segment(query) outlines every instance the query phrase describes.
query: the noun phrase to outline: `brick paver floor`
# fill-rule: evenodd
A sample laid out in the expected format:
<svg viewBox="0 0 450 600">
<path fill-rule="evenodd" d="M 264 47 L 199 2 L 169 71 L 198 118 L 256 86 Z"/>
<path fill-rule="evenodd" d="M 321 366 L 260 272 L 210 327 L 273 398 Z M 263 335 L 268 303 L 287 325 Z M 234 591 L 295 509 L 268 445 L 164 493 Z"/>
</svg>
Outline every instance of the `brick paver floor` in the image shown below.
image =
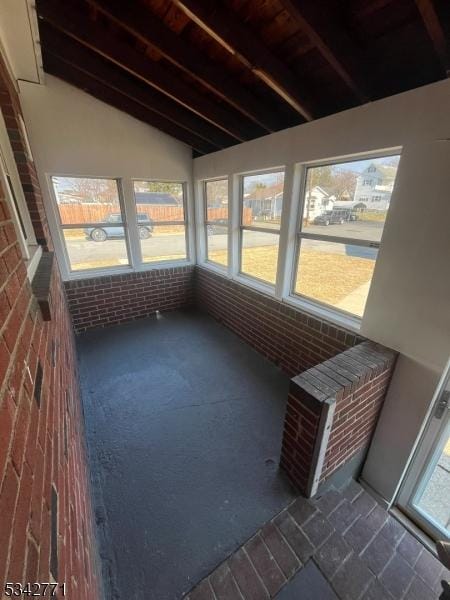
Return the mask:
<svg viewBox="0 0 450 600">
<path fill-rule="evenodd" d="M 273 598 L 285 599 L 350 600 L 437 600 L 441 592 L 440 579 L 450 579 L 450 573 L 444 569 L 436 558 L 390 514 L 379 506 L 373 498 L 353 480 L 344 490 L 332 489 L 318 499 L 310 500 L 300 497 L 269 522 L 204 580 L 189 593 L 188 600 L 267 600 Z"/>
</svg>

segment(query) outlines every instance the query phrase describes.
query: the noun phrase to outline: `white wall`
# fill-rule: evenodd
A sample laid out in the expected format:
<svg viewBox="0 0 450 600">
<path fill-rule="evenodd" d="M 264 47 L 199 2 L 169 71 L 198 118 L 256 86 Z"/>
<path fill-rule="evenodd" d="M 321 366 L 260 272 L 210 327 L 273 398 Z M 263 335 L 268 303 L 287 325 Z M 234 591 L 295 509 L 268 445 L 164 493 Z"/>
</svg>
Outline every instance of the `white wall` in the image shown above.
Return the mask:
<svg viewBox="0 0 450 600">
<path fill-rule="evenodd" d="M 50 187 L 50 175 L 109 177 L 121 179 L 125 213 L 129 223 L 133 222 L 134 208 L 133 179 L 151 179 L 187 182 L 188 242 L 189 261 L 195 261 L 192 173 L 192 152 L 190 147 L 152 127 L 96 99 L 84 92 L 54 77 L 46 75 L 45 86 L 19 81 L 20 99 L 42 190 L 44 202 L 56 249 L 60 251 L 60 267 L 64 279 L 79 276 L 70 272 L 69 262 L 63 251 L 64 243 L 63 236 L 58 224 L 59 219 Z M 129 227 L 129 256 L 134 269 L 144 268 L 140 261 L 140 245 L 137 228 Z"/>
<path fill-rule="evenodd" d="M 144 178 L 167 178 L 173 180 L 191 180 L 192 169 L 191 150 L 188 146 L 120 111 L 96 99 L 84 92 L 50 75 L 46 75 L 45 86 L 20 81 L 20 99 L 39 174 L 50 173 L 80 175 Z"/>
<path fill-rule="evenodd" d="M 194 178 L 199 179 L 366 152 L 396 147 L 403 148 L 398 174 L 361 330 L 362 334 L 402 353 L 363 475 L 368 483 L 387 499 L 391 500 L 404 469 L 436 385 L 450 353 L 450 166 L 450 81 L 446 80 L 252 141 L 194 160 Z"/>
<path fill-rule="evenodd" d="M 364 479 L 388 500 L 393 494 L 410 452 L 434 391 L 450 354 L 450 140 L 412 144 L 404 149 L 391 204 L 389 224 L 384 234 L 364 320 L 364 333 L 402 352 L 364 470 Z"/>
<path fill-rule="evenodd" d="M 444 368 L 450 352 L 450 140 L 409 144 L 404 147 L 389 211 L 389 219 L 385 229 L 362 327 L 363 333 L 419 361 L 428 367 L 440 370 Z"/>
<path fill-rule="evenodd" d="M 203 178 L 279 166 L 295 162 L 318 160 L 399 146 L 405 146 L 421 142 L 449 137 L 450 133 L 450 80 L 440 82 L 324 118 L 279 132 L 201 157 L 194 160 L 194 174 L 196 178 Z"/>
</svg>

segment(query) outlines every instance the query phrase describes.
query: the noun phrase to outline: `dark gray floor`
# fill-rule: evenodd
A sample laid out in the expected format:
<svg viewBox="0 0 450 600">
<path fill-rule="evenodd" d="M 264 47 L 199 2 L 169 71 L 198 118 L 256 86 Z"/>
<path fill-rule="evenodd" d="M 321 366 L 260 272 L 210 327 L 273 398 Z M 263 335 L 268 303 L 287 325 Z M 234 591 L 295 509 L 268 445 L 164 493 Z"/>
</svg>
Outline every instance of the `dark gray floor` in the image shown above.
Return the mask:
<svg viewBox="0 0 450 600">
<path fill-rule="evenodd" d="M 124 600 L 177 600 L 294 498 L 294 493 L 277 469 L 288 384 L 288 378 L 230 332 L 206 316 L 193 312 L 177 312 L 83 335 L 78 340 L 81 381 L 103 563 L 109 597 Z"/>
</svg>

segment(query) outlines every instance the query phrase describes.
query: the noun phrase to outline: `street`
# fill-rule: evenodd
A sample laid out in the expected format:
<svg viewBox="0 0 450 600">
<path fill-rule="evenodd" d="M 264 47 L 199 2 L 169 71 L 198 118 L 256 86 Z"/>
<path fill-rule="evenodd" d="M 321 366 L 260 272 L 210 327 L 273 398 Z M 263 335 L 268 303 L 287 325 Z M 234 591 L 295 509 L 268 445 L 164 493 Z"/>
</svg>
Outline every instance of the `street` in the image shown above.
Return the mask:
<svg viewBox="0 0 450 600">
<path fill-rule="evenodd" d="M 311 224 L 303 227 L 303 232 L 325 235 L 362 239 L 379 242 L 381 238 L 384 222 L 376 221 L 359 221 L 347 222 L 343 224 L 331 224 L 327 226 Z"/>
<path fill-rule="evenodd" d="M 111 239 L 104 242 L 96 242 L 81 237 L 79 238 L 66 238 L 69 252 L 74 262 L 87 263 L 91 260 L 100 261 L 109 259 L 124 255 L 124 239 Z M 331 236 L 350 237 L 377 241 L 381 238 L 382 223 L 357 221 L 341 225 L 337 224 L 326 226 L 311 225 L 304 229 L 305 232 Z M 144 257 L 185 256 L 185 239 L 184 234 L 157 234 L 146 240 L 141 240 Z M 330 253 L 341 254 L 371 258 L 376 259 L 376 249 L 370 248 L 339 245 L 331 242 L 303 239 L 302 247 Z M 275 236 L 260 232 L 247 232 L 245 242 L 247 248 L 253 247 L 274 246 Z M 216 234 L 208 236 L 208 245 L 211 250 L 221 250 L 226 248 L 227 238 L 226 234 Z"/>
</svg>

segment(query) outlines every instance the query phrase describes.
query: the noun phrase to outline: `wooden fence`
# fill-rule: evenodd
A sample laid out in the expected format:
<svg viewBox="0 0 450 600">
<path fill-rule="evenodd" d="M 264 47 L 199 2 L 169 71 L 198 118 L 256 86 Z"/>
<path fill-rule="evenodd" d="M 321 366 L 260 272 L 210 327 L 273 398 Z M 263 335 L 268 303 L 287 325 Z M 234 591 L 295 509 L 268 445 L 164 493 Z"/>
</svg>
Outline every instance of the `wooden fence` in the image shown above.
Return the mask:
<svg viewBox="0 0 450 600">
<path fill-rule="evenodd" d="M 74 224 L 97 223 L 105 222 L 110 214 L 120 212 L 120 208 L 118 204 L 96 204 L 81 203 L 77 204 L 58 204 L 62 224 Z M 136 206 L 138 213 L 148 215 L 155 223 L 166 221 L 184 221 L 184 212 L 183 207 L 158 205 L 138 204 Z M 227 219 L 227 208 L 210 208 L 208 211 L 208 220 Z M 251 224 L 251 209 L 244 207 L 244 224 Z"/>
</svg>

